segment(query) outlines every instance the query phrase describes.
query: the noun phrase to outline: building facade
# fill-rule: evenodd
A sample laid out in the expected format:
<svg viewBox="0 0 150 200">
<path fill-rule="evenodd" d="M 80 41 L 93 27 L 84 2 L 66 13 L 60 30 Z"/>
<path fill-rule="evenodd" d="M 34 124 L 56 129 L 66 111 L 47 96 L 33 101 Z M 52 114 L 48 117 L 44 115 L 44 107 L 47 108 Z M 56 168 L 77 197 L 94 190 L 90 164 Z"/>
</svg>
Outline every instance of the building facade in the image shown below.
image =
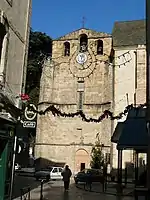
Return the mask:
<svg viewBox="0 0 150 200">
<path fill-rule="evenodd" d="M 52 52 L 52 58 L 46 61 L 43 69 L 43 73 L 41 78 L 40 99 L 40 103 L 39 110 L 44 110 L 51 105 L 53 105 L 62 112 L 69 113 L 71 114 L 81 110 L 87 118 L 93 118 L 98 119 L 103 113 L 103 111 L 111 109 L 112 83 L 111 85 L 112 77 L 112 68 L 107 63 L 111 52 L 112 40 L 111 35 L 86 29 L 80 29 L 53 41 Z M 92 120 L 89 122 L 83 121 L 81 117 L 68 117 L 66 118 L 52 115 L 52 112 L 48 112 L 44 115 L 39 115 L 37 125 L 37 134 L 35 152 L 36 158 L 40 157 L 49 161 L 60 163 L 68 164 L 74 172 L 80 171 L 81 169 L 90 167 L 90 157 L 92 148 L 96 141 L 96 136 L 99 135 L 100 142 L 102 146 L 105 157 L 110 161 L 110 154 L 111 144 L 110 140 L 111 134 L 111 120 L 106 119 L 98 123 L 92 122 Z"/>
<path fill-rule="evenodd" d="M 12 199 L 13 186 L 13 182 L 14 162 L 14 152 L 13 150 L 15 146 L 16 137 L 16 129 L 18 120 L 21 114 L 21 94 L 24 93 L 25 81 L 26 77 L 27 57 L 29 37 L 30 27 L 31 5 L 31 0 L 1 0 L 0 3 L 0 178 L 0 200 Z"/>
<path fill-rule="evenodd" d="M 24 0 L 19 1 L 9 0 L 1 0 L 0 5 L 0 85 L 5 95 L 9 97 L 16 107 L 20 106 L 19 98 L 15 98 L 24 92 L 26 73 L 27 58 L 28 46 L 30 27 L 31 5 L 31 0 L 23 1 Z"/>
<path fill-rule="evenodd" d="M 113 47 L 115 54 L 114 73 L 113 77 L 114 81 L 114 86 L 113 105 L 114 114 L 116 115 L 124 110 L 126 106 L 132 104 L 136 106 L 146 103 L 146 25 L 145 20 L 134 20 L 136 21 L 116 22 L 114 26 L 112 34 L 113 40 Z M 123 153 L 123 169 L 126 165 L 126 163 L 134 163 L 134 152 L 130 150 L 124 150 Z M 113 164 L 114 168 L 117 168 L 117 157 L 118 157 L 115 144 L 113 144 L 114 148 L 113 149 Z M 126 117 L 125 115 L 121 120 L 114 120 L 114 129 L 116 126 L 117 122 L 125 121 Z"/>
</svg>

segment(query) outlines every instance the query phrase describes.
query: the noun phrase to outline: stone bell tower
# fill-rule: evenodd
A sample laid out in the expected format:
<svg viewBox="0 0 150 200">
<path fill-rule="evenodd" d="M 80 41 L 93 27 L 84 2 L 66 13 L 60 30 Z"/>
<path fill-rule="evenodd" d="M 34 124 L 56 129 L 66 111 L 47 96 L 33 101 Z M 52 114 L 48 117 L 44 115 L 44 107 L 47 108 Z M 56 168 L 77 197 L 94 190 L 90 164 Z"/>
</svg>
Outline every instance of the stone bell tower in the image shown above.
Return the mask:
<svg viewBox="0 0 150 200">
<path fill-rule="evenodd" d="M 53 41 L 52 54 L 52 58 L 47 60 L 44 65 L 41 79 L 40 96 L 40 103 L 39 110 L 44 110 L 51 105 L 53 105 L 62 112 L 69 113 L 74 113 L 78 111 L 82 111 L 88 119 L 92 118 L 97 119 L 103 112 L 105 110 L 111 109 L 112 89 L 112 68 L 108 65 L 112 42 L 111 35 L 108 34 L 87 29 L 80 29 L 68 34 Z M 97 134 L 103 147 L 104 156 L 110 161 L 111 131 L 111 123 L 110 119 L 105 119 L 98 123 L 92 121 L 87 122 L 83 120 L 79 116 L 66 118 L 59 116 L 55 116 L 50 112 L 48 112 L 44 115 L 39 115 L 37 123 L 36 156 L 56 163 L 68 164 L 74 172 L 80 171 L 81 169 L 90 167 L 91 153 L 92 146 L 95 144 L 96 138 Z"/>
</svg>

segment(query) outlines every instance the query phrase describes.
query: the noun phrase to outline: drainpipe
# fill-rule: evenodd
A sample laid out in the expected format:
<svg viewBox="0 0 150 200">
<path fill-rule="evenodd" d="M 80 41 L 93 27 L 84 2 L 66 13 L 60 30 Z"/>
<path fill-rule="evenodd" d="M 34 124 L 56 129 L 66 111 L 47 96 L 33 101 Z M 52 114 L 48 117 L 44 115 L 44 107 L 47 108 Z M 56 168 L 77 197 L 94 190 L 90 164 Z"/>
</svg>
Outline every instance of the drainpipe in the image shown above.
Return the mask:
<svg viewBox="0 0 150 200">
<path fill-rule="evenodd" d="M 115 60 L 113 60 L 112 69 L 112 83 L 111 81 L 112 87 L 112 100 L 111 109 L 113 112 L 114 114 L 115 106 Z M 111 153 L 110 166 L 112 170 L 113 164 L 113 155 L 114 151 L 113 147 L 113 143 L 111 143 L 111 148 L 110 146 Z M 113 135 L 114 129 L 114 120 L 111 120 L 111 137 Z M 114 58 L 114 55 L 113 56 Z"/>
<path fill-rule="evenodd" d="M 136 103 L 137 96 L 136 98 L 137 92 L 137 48 L 134 52 L 135 56 L 135 73 L 134 77 L 135 83 L 134 84 L 135 88 L 133 89 L 135 89 L 134 94 L 134 107 L 136 107 L 137 101 Z M 134 164 L 135 166 L 136 164 L 136 155 L 137 155 L 135 150 L 133 150 L 132 160 Z"/>
<path fill-rule="evenodd" d="M 134 100 L 134 106 L 136 106 L 136 99 L 137 85 L 137 51 L 138 50 L 134 51 L 135 57 L 135 87 Z"/>
</svg>

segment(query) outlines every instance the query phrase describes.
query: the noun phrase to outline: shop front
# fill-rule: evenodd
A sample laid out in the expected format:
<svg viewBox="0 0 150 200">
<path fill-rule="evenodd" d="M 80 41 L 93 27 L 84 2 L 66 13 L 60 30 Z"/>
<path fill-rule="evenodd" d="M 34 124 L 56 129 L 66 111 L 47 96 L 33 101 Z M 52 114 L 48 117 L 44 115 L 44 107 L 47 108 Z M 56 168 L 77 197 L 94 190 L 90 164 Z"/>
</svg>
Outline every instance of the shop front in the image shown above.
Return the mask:
<svg viewBox="0 0 150 200">
<path fill-rule="evenodd" d="M 14 168 L 13 170 L 14 164 L 14 159 L 15 151 L 14 153 L 15 135 L 15 122 L 11 120 L 9 120 L 5 118 L 0 117 L 0 200 L 5 200 L 10 199 L 11 193 L 12 193 L 13 179 L 13 174 Z"/>
</svg>

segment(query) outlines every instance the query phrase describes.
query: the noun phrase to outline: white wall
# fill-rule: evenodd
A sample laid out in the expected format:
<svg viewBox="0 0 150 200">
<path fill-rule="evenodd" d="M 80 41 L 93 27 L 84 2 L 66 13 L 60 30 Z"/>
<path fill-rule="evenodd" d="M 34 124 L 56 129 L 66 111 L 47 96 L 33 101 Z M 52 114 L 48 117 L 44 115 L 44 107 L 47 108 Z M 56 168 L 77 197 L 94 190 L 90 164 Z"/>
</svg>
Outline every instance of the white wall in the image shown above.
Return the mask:
<svg viewBox="0 0 150 200">
<path fill-rule="evenodd" d="M 145 54 L 145 46 L 140 46 L 136 47 L 137 46 L 133 47 L 121 48 L 115 49 L 115 56 L 114 87 L 114 114 L 116 115 L 123 111 L 128 104 L 134 104 L 134 103 L 136 99 L 136 103 L 140 104 L 145 103 L 145 99 L 146 95 L 145 91 L 146 81 L 146 73 L 145 75 L 146 70 L 145 63 L 146 65 Z M 123 167 L 125 167 L 125 162 L 133 161 L 133 152 L 131 151 L 127 151 L 127 150 L 123 152 Z M 113 167 L 117 169 L 117 153 L 116 146 L 117 145 L 113 144 Z M 118 121 L 123 121 L 127 118 L 125 117 L 120 120 L 116 121 L 114 121 L 114 130 Z M 129 54 L 121 55 L 129 51 Z M 137 76 L 137 88 L 135 82 Z M 137 52 L 137 63 L 136 60 L 136 56 L 135 52 Z M 117 57 L 120 56 L 120 59 Z M 137 72 L 136 69 L 136 65 L 137 67 Z M 125 63 L 125 65 L 121 64 Z M 130 62 L 125 62 L 128 61 Z"/>
</svg>

